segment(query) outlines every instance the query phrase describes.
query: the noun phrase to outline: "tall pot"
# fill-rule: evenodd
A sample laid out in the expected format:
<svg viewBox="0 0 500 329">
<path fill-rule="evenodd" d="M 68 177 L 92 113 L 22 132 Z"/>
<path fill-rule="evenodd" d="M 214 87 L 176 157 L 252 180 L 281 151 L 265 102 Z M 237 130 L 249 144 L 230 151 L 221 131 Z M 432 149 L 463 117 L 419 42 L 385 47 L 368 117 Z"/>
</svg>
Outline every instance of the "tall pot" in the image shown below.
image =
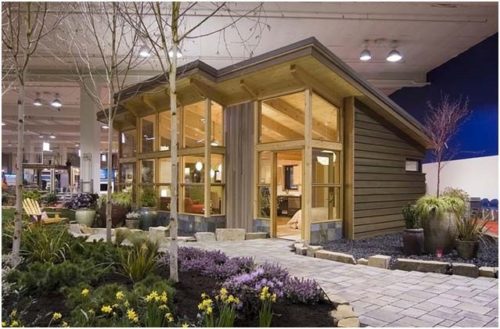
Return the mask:
<svg viewBox="0 0 500 329">
<path fill-rule="evenodd" d="M 111 213 L 112 221 L 112 226 L 115 227 L 123 226 L 125 219 L 126 215 L 130 210 L 130 206 L 126 206 L 118 204 L 112 204 L 112 215 Z M 100 224 L 104 227 L 106 226 L 106 211 L 107 205 L 103 204 L 99 209 Z"/>
<path fill-rule="evenodd" d="M 476 257 L 478 252 L 479 245 L 479 241 L 465 241 L 457 239 L 455 242 L 457 252 L 460 257 L 464 259 L 471 259 Z"/>
<path fill-rule="evenodd" d="M 76 210 L 75 211 L 75 219 L 77 223 L 87 225 L 85 226 L 92 227 L 92 225 L 93 225 L 96 213 L 96 210 L 92 209 L 78 209 Z"/>
<path fill-rule="evenodd" d="M 403 233 L 403 248 L 405 255 L 421 255 L 424 251 L 424 230 L 421 228 L 417 228 L 415 229 L 406 229 Z"/>
<path fill-rule="evenodd" d="M 424 238 L 425 251 L 426 253 L 435 254 L 439 249 L 444 253 L 448 253 L 453 249 L 455 240 L 458 234 L 456 223 L 456 217 L 453 213 L 445 212 L 441 217 L 434 215 L 422 221 L 422 225 L 424 232 L 425 240 Z"/>
<path fill-rule="evenodd" d="M 157 220 L 158 214 L 156 208 L 148 207 L 141 207 L 139 210 L 140 217 L 139 218 L 139 227 L 141 230 L 148 231 L 150 226 L 157 226 Z"/>
</svg>

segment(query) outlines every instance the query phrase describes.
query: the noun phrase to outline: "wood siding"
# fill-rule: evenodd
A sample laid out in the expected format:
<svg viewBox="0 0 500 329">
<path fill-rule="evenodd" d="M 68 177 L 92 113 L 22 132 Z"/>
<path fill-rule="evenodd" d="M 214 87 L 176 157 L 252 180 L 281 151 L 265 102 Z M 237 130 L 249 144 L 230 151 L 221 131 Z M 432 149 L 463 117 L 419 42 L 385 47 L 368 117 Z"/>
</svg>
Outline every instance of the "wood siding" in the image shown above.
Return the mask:
<svg viewBox="0 0 500 329">
<path fill-rule="evenodd" d="M 409 159 L 423 159 L 425 150 L 406 139 L 403 135 L 392 128 L 361 103 L 356 102 L 354 144 L 354 238 L 356 239 L 400 231 L 405 227 L 401 212 L 401 208 L 406 204 L 414 201 L 425 193 L 425 174 L 414 172 L 405 172 L 405 161 Z"/>
<path fill-rule="evenodd" d="M 254 142 L 253 130 L 254 120 L 254 106 L 253 102 L 247 103 L 227 108 L 225 111 L 225 131 L 226 153 L 226 215 L 228 228 L 244 228 L 248 231 L 252 231 L 253 217 L 253 206 L 252 189 L 254 169 L 253 170 Z"/>
</svg>

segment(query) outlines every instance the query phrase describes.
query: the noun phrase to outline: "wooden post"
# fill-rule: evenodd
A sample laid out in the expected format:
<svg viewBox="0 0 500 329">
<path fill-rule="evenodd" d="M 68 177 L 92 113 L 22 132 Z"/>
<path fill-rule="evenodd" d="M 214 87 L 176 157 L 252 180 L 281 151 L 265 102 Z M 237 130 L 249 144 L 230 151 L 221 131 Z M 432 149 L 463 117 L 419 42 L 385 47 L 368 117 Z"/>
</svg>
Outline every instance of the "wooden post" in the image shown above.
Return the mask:
<svg viewBox="0 0 500 329">
<path fill-rule="evenodd" d="M 311 225 L 312 193 L 312 90 L 308 88 L 305 92 L 305 116 L 304 127 L 305 125 L 304 140 L 305 144 L 303 154 L 303 159 L 302 206 L 302 238 L 306 243 L 310 243 Z"/>
<path fill-rule="evenodd" d="M 271 198 L 270 203 L 270 218 L 271 224 L 270 222 L 271 237 L 277 237 L 277 152 L 272 152 L 271 169 L 271 173 L 270 196 Z"/>
<path fill-rule="evenodd" d="M 254 155 L 253 166 L 254 174 L 252 190 L 253 202 L 253 219 L 258 218 L 259 211 L 258 206 L 258 193 L 259 193 L 257 185 L 259 184 L 259 170 L 260 160 L 259 153 L 257 150 L 257 146 L 259 143 L 260 128 L 259 115 L 260 111 L 261 103 L 260 101 L 255 101 L 253 108 L 254 119 L 254 123 L 253 127 L 254 131 L 253 138 L 254 136 Z"/>
<path fill-rule="evenodd" d="M 211 165 L 211 136 L 212 138 L 211 129 L 211 99 L 207 98 L 205 101 L 205 110 L 204 108 L 205 116 L 205 144 L 204 155 L 205 159 L 204 186 L 204 192 L 205 196 L 204 201 L 204 207 L 205 209 L 204 214 L 206 218 L 210 217 L 211 209 L 210 205 L 211 199 L 210 195 L 211 189 L 211 179 L 210 175 Z"/>
<path fill-rule="evenodd" d="M 354 101 L 354 97 L 348 97 L 344 99 L 343 114 L 343 125 L 344 129 L 343 133 L 344 155 L 344 169 L 343 173 L 344 181 L 343 187 L 344 193 L 344 216 L 343 228 L 344 232 L 344 237 L 348 239 L 354 239 L 354 118 L 355 112 Z"/>
</svg>

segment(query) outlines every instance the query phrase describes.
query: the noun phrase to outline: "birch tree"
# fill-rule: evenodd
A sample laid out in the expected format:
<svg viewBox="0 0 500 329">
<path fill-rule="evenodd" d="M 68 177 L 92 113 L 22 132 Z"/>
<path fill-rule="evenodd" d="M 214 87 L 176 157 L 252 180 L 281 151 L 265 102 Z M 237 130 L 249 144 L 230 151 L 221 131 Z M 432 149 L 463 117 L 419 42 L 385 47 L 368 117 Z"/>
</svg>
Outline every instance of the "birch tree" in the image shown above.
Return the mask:
<svg viewBox="0 0 500 329">
<path fill-rule="evenodd" d="M 18 111 L 18 123 L 16 173 L 16 201 L 15 220 L 12 251 L 14 260 L 18 261 L 20 252 L 22 228 L 23 167 L 24 141 L 25 92 L 26 81 L 29 65 L 41 42 L 46 36 L 57 28 L 64 16 L 60 15 L 48 15 L 50 5 L 46 2 L 2 2 L 2 41 L 6 63 L 9 63 L 9 69 L 15 77 L 15 85 L 17 89 L 18 97 L 17 105 Z M 9 88 L 14 87 L 10 83 Z"/>
<path fill-rule="evenodd" d="M 138 33 L 136 29 L 129 25 L 120 14 L 120 7 L 124 3 L 116 2 L 82 2 L 74 5 L 74 10 L 79 14 L 77 19 L 67 20 L 67 30 L 65 35 L 61 35 L 60 39 L 69 44 L 78 77 L 85 91 L 104 115 L 108 127 L 107 146 L 107 167 L 108 177 L 106 207 L 106 241 L 111 243 L 112 211 L 112 157 L 113 125 L 120 100 L 119 90 L 124 89 L 131 70 L 141 63 L 142 59 L 137 54 Z M 103 84 L 106 88 L 106 94 L 103 100 L 99 87 Z"/>
<path fill-rule="evenodd" d="M 246 41 L 251 39 L 256 40 L 254 47 L 259 43 L 261 34 L 265 27 L 271 28 L 260 20 L 260 14 L 263 8 L 261 2 L 254 7 L 242 12 L 235 13 L 226 2 L 216 3 L 204 3 L 204 10 L 208 14 L 200 15 L 197 11 L 198 2 L 175 2 L 167 3 L 155 2 L 139 3 L 135 2 L 131 4 L 133 10 L 125 12 L 128 22 L 139 31 L 142 39 L 146 40 L 158 61 L 163 74 L 168 82 L 171 118 L 171 181 L 170 242 L 169 258 L 170 268 L 170 279 L 175 282 L 179 282 L 178 273 L 178 243 L 177 239 L 178 229 L 178 145 L 177 134 L 178 130 L 177 115 L 178 115 L 176 82 L 178 62 L 178 53 L 184 40 L 206 37 L 218 33 L 225 39 L 227 35 L 226 30 L 234 27 L 234 32 L 241 41 L 241 47 L 247 49 L 250 55 L 253 55 L 253 50 L 247 48 Z M 205 24 L 219 16 L 224 16 L 227 21 L 208 31 L 200 31 Z M 238 28 L 238 23 L 244 19 L 251 20 L 250 33 L 242 33 Z M 186 23 L 188 17 L 196 17 L 200 19 Z M 153 16 L 153 22 L 147 19 Z"/>
<path fill-rule="evenodd" d="M 424 120 L 424 127 L 431 141 L 431 150 L 433 157 L 437 164 L 437 179 L 436 194 L 439 198 L 440 192 L 440 175 L 446 161 L 451 160 L 455 152 L 449 146 L 450 141 L 455 135 L 466 118 L 470 113 L 468 106 L 468 98 L 464 102 L 461 97 L 455 100 L 450 100 L 448 95 L 444 95 L 436 106 L 428 101 L 429 110 Z"/>
</svg>

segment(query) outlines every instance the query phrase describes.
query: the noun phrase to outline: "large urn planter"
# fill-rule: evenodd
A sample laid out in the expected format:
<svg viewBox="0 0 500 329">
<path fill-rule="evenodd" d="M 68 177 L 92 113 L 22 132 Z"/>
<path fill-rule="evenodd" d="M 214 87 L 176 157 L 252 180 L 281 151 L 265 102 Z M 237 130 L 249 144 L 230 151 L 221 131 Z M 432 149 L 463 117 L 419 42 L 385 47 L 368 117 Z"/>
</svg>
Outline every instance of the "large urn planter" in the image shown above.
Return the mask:
<svg viewBox="0 0 500 329">
<path fill-rule="evenodd" d="M 140 215 L 139 220 L 139 227 L 141 230 L 148 231 L 150 226 L 157 226 L 157 220 L 158 214 L 156 210 L 156 208 L 148 207 L 141 207 L 138 211 Z"/>
<path fill-rule="evenodd" d="M 406 229 L 403 233 L 403 248 L 405 255 L 421 255 L 424 251 L 424 230 L 421 228 L 414 228 L 412 229 Z"/>
<path fill-rule="evenodd" d="M 426 253 L 435 254 L 440 251 L 444 254 L 450 252 L 453 248 L 458 232 L 457 233 L 456 219 L 454 214 L 450 212 L 445 212 L 440 216 L 435 214 L 422 221 L 422 225 L 425 237 L 424 242 L 424 248 Z"/>
<path fill-rule="evenodd" d="M 139 220 L 137 219 L 127 219 L 125 220 L 126 226 L 127 228 L 132 229 L 138 229 L 139 227 Z"/>
<path fill-rule="evenodd" d="M 479 246 L 479 241 L 465 241 L 457 239 L 455 242 L 455 246 L 458 254 L 461 258 L 466 259 L 471 259 L 476 257 L 478 252 Z"/>
<path fill-rule="evenodd" d="M 96 212 L 96 210 L 92 209 L 78 209 L 76 210 L 75 211 L 75 219 L 77 223 L 85 225 L 89 227 L 92 227 L 95 218 Z"/>
<path fill-rule="evenodd" d="M 115 227 L 123 226 L 126 214 L 130 211 L 130 206 L 126 206 L 118 204 L 113 204 L 111 209 L 112 209 L 111 215 L 112 219 L 112 226 Z M 99 208 L 99 215 L 101 219 L 101 222 L 105 224 L 104 225 L 105 227 L 106 217 L 106 208 L 107 206 L 105 204 Z"/>
</svg>

